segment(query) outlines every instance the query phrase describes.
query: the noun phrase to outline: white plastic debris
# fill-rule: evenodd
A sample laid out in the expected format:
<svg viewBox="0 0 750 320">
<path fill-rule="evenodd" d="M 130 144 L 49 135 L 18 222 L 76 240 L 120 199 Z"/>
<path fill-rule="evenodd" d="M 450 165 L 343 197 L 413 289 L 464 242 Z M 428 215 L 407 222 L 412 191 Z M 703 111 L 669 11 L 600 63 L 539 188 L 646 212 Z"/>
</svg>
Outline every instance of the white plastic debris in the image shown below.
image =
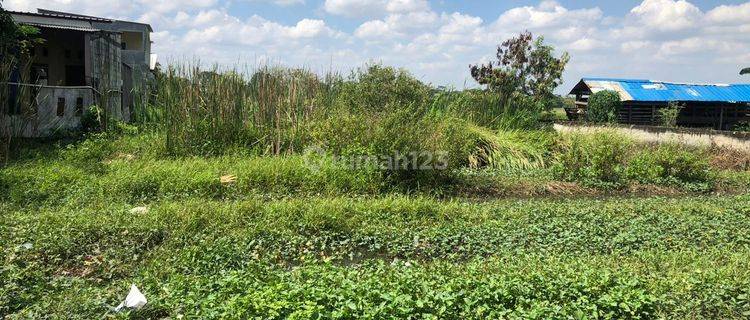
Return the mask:
<svg viewBox="0 0 750 320">
<path fill-rule="evenodd" d="M 130 291 L 123 302 L 122 302 L 113 310 L 118 313 L 121 309 L 126 308 L 139 309 L 146 305 L 147 301 L 146 297 L 142 294 L 138 288 L 133 284 L 130 289 Z"/>
<path fill-rule="evenodd" d="M 145 214 L 149 212 L 149 210 L 148 208 L 143 206 L 138 206 L 140 207 L 135 207 L 130 210 L 129 213 L 134 214 Z"/>
</svg>

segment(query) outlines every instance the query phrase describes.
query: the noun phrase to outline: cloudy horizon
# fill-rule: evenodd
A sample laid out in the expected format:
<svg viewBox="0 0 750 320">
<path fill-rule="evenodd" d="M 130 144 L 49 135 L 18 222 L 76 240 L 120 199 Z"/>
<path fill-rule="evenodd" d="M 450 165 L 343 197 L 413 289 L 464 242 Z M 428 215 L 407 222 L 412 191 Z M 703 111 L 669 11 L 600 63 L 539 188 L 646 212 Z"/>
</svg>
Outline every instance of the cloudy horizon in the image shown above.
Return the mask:
<svg viewBox="0 0 750 320">
<path fill-rule="evenodd" d="M 557 54 L 567 51 L 572 56 L 559 92 L 567 91 L 583 76 L 653 79 L 680 82 L 721 83 L 750 82 L 750 77 L 739 76 L 739 69 L 750 66 L 750 2 L 726 1 L 647 0 L 597 4 L 593 1 L 494 1 L 453 2 L 418 0 L 198 0 L 177 1 L 117 0 L 98 2 L 80 0 L 6 0 L 1 3 L 7 10 L 30 11 L 42 8 L 148 23 L 153 26 L 153 52 L 158 54 L 161 62 L 196 59 L 222 65 L 253 65 L 269 63 L 308 68 L 318 71 L 334 70 L 344 72 L 372 61 L 405 68 L 422 80 L 437 85 L 448 85 L 460 88 L 476 86 L 469 73 L 469 65 L 493 59 L 498 43 L 527 29 L 557 48 Z"/>
</svg>

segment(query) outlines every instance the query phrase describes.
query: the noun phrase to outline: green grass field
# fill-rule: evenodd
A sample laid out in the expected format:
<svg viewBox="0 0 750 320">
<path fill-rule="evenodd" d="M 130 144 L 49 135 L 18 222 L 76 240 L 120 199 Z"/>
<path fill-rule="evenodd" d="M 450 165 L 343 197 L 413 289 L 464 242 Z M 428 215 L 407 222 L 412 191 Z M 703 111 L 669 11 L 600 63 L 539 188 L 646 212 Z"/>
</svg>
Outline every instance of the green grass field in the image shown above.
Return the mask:
<svg viewBox="0 0 750 320">
<path fill-rule="evenodd" d="M 648 190 L 639 196 L 625 197 L 625 193 L 590 193 L 597 188 L 572 188 L 545 169 L 505 172 L 482 170 L 458 174 L 449 184 L 408 187 L 391 184 L 379 171 L 351 170 L 333 165 L 310 169 L 302 156 L 262 157 L 231 155 L 212 157 L 172 157 L 161 155 L 157 136 L 143 134 L 121 138 L 91 139 L 65 146 L 32 148 L 0 171 L 0 222 L 0 314 L 10 319 L 43 318 L 300 318 L 441 318 L 574 318 L 578 319 L 663 318 L 748 318 L 750 311 L 750 197 L 746 193 L 747 173 L 721 173 L 715 180 L 733 184 L 735 193 L 723 195 L 685 190 L 667 197 L 650 196 Z M 143 309 L 115 313 L 109 310 L 123 299 L 131 284 L 136 284 L 150 301 Z M 568 186 L 559 194 L 544 193 L 552 186 Z M 225 174 L 237 178 L 222 183 Z M 130 211 L 140 205 L 148 210 Z"/>
</svg>

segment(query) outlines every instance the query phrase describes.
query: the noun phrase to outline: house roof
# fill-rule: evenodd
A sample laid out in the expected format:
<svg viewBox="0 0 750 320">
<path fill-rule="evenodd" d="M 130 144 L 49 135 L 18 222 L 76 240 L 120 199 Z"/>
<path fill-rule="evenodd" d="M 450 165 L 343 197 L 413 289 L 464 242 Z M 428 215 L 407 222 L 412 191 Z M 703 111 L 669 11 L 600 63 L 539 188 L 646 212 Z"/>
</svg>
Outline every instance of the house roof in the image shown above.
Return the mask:
<svg viewBox="0 0 750 320">
<path fill-rule="evenodd" d="M 47 9 L 37 8 L 37 14 L 44 15 L 52 16 L 56 16 L 73 19 L 79 19 L 97 22 L 111 22 L 114 20 L 105 18 L 84 15 L 65 12 L 49 10 Z"/>
<path fill-rule="evenodd" d="M 27 12 L 8 11 L 11 15 L 14 21 L 18 23 L 40 27 L 73 30 L 91 32 L 102 31 L 101 28 L 110 29 L 102 24 L 111 24 L 115 22 L 119 22 L 142 26 L 146 27 L 150 32 L 154 32 L 150 25 L 142 23 L 126 21 L 120 21 L 104 18 L 76 14 L 64 12 L 41 9 L 37 9 L 37 13 Z"/>
<path fill-rule="evenodd" d="M 37 11 L 40 14 L 45 14 L 56 15 L 74 18 L 83 19 L 87 19 L 93 22 L 107 23 L 111 23 L 116 21 L 131 24 L 138 25 L 148 28 L 149 32 L 153 32 L 152 27 L 148 24 L 137 22 L 116 20 L 98 17 L 77 14 L 59 11 L 50 10 L 46 9 L 38 8 Z"/>
<path fill-rule="evenodd" d="M 16 23 L 41 27 L 89 32 L 100 31 L 92 25 L 91 21 L 82 19 L 64 17 L 57 15 L 40 14 L 21 12 L 9 12 L 12 18 Z"/>
<path fill-rule="evenodd" d="M 696 84 L 667 82 L 637 79 L 595 78 L 584 78 L 572 89 L 571 94 L 590 92 L 594 93 L 605 90 L 612 90 L 618 93 L 622 101 L 661 102 L 679 101 L 690 102 L 715 102 L 746 103 L 750 102 L 750 84 Z"/>
</svg>

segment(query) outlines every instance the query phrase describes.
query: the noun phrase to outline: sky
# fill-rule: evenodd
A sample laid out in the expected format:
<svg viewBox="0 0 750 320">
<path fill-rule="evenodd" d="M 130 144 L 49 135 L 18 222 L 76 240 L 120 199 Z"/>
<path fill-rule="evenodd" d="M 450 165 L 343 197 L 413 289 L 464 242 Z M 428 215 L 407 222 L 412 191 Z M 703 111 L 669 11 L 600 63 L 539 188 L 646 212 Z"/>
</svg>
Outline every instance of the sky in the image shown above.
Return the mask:
<svg viewBox="0 0 750 320">
<path fill-rule="evenodd" d="M 750 66 L 750 2 L 693 0 L 593 1 L 453 0 L 104 0 L 3 0 L 3 8 L 25 12 L 43 8 L 148 23 L 154 28 L 152 52 L 157 53 L 161 64 L 199 60 L 203 65 L 238 66 L 245 70 L 268 64 L 307 68 L 320 73 L 335 71 L 347 74 L 349 70 L 373 62 L 405 68 L 418 78 L 437 86 L 452 86 L 459 89 L 476 86 L 469 73 L 469 65 L 493 60 L 498 43 L 527 30 L 554 46 L 558 55 L 567 50 L 571 57 L 558 92 L 565 93 L 582 77 L 610 77 L 698 83 L 729 83 L 750 82 L 750 76 L 739 76 L 739 69 Z"/>
</svg>

